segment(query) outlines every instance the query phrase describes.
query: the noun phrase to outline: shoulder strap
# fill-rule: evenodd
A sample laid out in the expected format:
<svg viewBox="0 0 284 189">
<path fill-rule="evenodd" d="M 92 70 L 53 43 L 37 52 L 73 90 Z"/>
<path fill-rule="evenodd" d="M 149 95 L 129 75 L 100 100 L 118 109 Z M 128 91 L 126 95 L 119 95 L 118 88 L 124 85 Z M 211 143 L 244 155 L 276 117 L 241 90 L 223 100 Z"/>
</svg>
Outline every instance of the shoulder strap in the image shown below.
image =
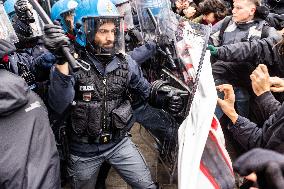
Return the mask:
<svg viewBox="0 0 284 189">
<path fill-rule="evenodd" d="M 223 41 L 223 37 L 224 33 L 230 22 L 232 18 L 232 16 L 229 16 L 225 17 L 225 18 L 223 22 L 222 21 L 222 26 L 221 26 L 219 35 L 219 39 L 221 42 L 220 46 L 221 44 L 222 46 Z"/>
<path fill-rule="evenodd" d="M 268 36 L 265 36 L 269 34 L 267 32 L 270 27 L 270 25 L 265 21 L 263 21 L 260 25 L 259 27 L 262 27 L 260 28 L 261 30 L 261 39 L 265 37 L 266 37 Z"/>
</svg>

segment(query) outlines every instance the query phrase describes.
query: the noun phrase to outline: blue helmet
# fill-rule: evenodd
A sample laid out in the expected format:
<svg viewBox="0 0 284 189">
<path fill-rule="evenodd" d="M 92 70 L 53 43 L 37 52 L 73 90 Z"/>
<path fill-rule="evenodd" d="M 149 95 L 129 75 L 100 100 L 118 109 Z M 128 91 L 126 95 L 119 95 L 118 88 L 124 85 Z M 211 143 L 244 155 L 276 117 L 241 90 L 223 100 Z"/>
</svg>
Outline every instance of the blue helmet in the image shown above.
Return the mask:
<svg viewBox="0 0 284 189">
<path fill-rule="evenodd" d="M 12 19 L 15 14 L 15 10 L 14 6 L 17 0 L 6 0 L 4 3 L 4 7 L 6 12 L 8 15 L 10 19 L 11 21 Z"/>
<path fill-rule="evenodd" d="M 111 22 L 115 24 L 115 38 L 114 51 L 116 52 L 122 50 L 124 43 L 123 44 L 124 39 L 122 26 L 123 20 L 120 15 L 115 6 L 110 0 L 83 0 L 78 6 L 75 10 L 75 15 L 74 19 L 76 35 L 76 41 L 79 45 L 83 47 L 90 46 L 94 49 L 96 49 L 96 54 L 102 54 L 101 47 L 97 47 L 97 44 L 94 43 L 95 36 L 100 26 L 107 22 Z"/>
<path fill-rule="evenodd" d="M 60 22 L 62 27 L 64 31 L 68 33 L 72 31 L 73 26 L 73 22 L 71 23 L 65 19 L 66 16 L 71 14 L 74 13 L 75 8 L 78 6 L 78 0 L 59 0 L 52 6 L 51 11 L 51 19 L 52 21 L 56 21 L 56 20 Z"/>
<path fill-rule="evenodd" d="M 128 0 L 111 0 L 111 2 L 115 5 L 119 5 L 130 1 Z"/>
</svg>

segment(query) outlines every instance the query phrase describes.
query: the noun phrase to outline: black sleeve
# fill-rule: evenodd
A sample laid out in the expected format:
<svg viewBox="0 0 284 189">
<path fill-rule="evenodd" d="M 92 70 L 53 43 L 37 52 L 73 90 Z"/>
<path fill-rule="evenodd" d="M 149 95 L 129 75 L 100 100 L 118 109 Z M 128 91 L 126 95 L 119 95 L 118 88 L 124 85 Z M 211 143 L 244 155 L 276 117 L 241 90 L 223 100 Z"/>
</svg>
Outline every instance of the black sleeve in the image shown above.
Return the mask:
<svg viewBox="0 0 284 189">
<path fill-rule="evenodd" d="M 284 132 L 283 128 L 284 124 L 284 106 L 282 105 L 280 109 L 269 117 L 264 123 L 262 127 L 241 116 L 238 117 L 237 122 L 233 125 L 229 125 L 229 129 L 232 133 L 234 138 L 247 150 L 257 147 L 276 148 L 277 148 L 277 146 L 281 145 L 283 139 L 281 137 L 282 132 Z"/>
<path fill-rule="evenodd" d="M 269 13 L 269 14 L 266 19 L 266 20 L 270 26 L 276 28 L 277 30 L 281 30 L 284 26 L 284 16 L 283 14 L 279 14 Z"/>
<path fill-rule="evenodd" d="M 281 103 L 275 99 L 275 98 L 270 91 L 263 93 L 262 95 L 258 96 L 254 99 L 257 106 L 260 111 L 261 119 L 264 121 L 268 119 L 271 115 L 280 109 L 281 105 Z"/>
<path fill-rule="evenodd" d="M 217 53 L 218 51 L 217 58 L 220 60 L 231 62 L 251 62 L 254 64 L 262 63 L 268 65 L 278 64 L 282 64 L 281 58 L 278 51 L 278 46 L 276 46 L 276 43 L 274 39 L 270 38 L 267 38 L 263 39 L 255 40 L 248 42 L 241 42 L 229 45 L 225 45 L 221 47 L 217 47 Z"/>
<path fill-rule="evenodd" d="M 73 75 L 65 75 L 58 71 L 56 67 L 54 65 L 51 70 L 50 77 L 50 84 L 48 94 L 48 99 L 49 105 L 55 112 L 60 114 L 64 112 L 64 111 L 72 102 L 75 96 L 75 91 L 74 87 L 75 83 L 75 79 Z"/>
</svg>

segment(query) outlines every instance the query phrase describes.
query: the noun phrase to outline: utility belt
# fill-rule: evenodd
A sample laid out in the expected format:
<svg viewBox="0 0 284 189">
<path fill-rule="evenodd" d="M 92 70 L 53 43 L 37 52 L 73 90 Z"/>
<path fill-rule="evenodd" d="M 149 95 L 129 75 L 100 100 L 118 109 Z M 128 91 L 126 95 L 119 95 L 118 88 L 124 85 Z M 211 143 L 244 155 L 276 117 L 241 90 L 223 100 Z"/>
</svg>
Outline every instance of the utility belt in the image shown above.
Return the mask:
<svg viewBox="0 0 284 189">
<path fill-rule="evenodd" d="M 98 136 L 79 136 L 75 134 L 72 134 L 71 136 L 71 140 L 75 142 L 81 143 L 92 144 L 107 144 L 112 141 L 114 141 L 112 142 L 118 141 L 129 135 L 129 134 L 127 131 L 123 130 L 119 129 L 121 130 L 117 130 L 112 133 L 109 133 L 105 132 L 101 134 Z"/>
</svg>

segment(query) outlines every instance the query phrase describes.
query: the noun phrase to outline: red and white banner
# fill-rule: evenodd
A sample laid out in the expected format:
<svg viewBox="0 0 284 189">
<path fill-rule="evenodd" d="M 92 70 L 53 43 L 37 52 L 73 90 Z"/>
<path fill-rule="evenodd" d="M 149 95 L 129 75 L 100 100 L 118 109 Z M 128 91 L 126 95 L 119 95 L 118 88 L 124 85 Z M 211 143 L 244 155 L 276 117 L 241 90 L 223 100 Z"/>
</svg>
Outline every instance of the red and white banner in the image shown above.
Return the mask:
<svg viewBox="0 0 284 189">
<path fill-rule="evenodd" d="M 230 158 L 225 148 L 225 143 L 223 133 L 220 125 L 218 121 L 214 116 L 214 112 L 217 101 L 217 95 L 212 73 L 209 53 L 207 51 L 204 61 L 197 90 L 193 100 L 189 114 L 180 127 L 178 135 L 179 140 L 178 173 L 178 189 L 218 189 L 233 188 L 234 184 L 234 177 Z M 197 64 L 193 63 L 193 69 L 197 71 Z"/>
</svg>

